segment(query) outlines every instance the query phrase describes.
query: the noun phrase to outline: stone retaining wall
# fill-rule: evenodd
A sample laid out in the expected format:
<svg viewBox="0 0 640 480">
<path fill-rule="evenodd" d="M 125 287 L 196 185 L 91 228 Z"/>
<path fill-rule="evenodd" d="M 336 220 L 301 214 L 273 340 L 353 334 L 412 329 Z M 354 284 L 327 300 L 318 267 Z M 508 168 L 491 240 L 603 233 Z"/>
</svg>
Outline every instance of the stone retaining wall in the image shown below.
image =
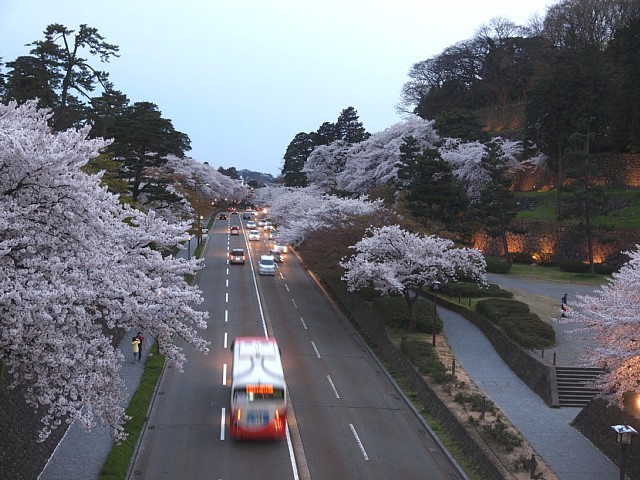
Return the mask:
<svg viewBox="0 0 640 480">
<path fill-rule="evenodd" d="M 5 382 L 0 382 L 0 479 L 30 480 L 37 479 L 53 451 L 65 432 L 65 426 L 61 426 L 55 430 L 45 442 L 38 442 L 37 431 L 43 426 L 40 419 L 41 414 L 26 404 L 23 389 L 8 390 Z"/>
<path fill-rule="evenodd" d="M 546 223 L 518 221 L 511 225 L 524 233 L 513 234 L 508 234 L 508 246 L 510 253 L 525 252 L 538 257 L 540 261 L 557 263 L 563 260 L 580 261 L 585 262 L 588 258 L 588 248 L 586 240 L 576 240 L 576 226 L 559 223 Z M 595 263 L 604 263 L 616 269 L 629 259 L 623 252 L 633 250 L 640 241 L 640 232 L 632 230 L 617 229 L 609 230 L 594 228 L 593 254 Z M 484 232 L 477 232 L 473 239 L 473 246 L 481 251 L 487 256 L 504 256 L 504 251 L 500 240 L 489 236 Z"/>
<path fill-rule="evenodd" d="M 595 164 L 599 179 L 594 183 L 610 188 L 636 188 L 640 187 L 640 154 L 635 153 L 631 154 L 593 154 L 590 160 Z M 516 173 L 514 180 L 514 189 L 518 191 L 533 191 L 552 187 L 555 181 L 554 172 L 544 168 L 526 168 Z"/>
</svg>

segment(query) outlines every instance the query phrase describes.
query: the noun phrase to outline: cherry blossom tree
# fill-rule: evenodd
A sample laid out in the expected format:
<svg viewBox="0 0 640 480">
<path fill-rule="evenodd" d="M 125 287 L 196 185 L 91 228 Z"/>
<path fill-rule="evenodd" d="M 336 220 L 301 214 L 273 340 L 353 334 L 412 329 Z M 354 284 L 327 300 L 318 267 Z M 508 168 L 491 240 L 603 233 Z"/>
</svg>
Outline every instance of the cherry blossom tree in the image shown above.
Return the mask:
<svg viewBox="0 0 640 480">
<path fill-rule="evenodd" d="M 604 367 L 607 373 L 600 378 L 597 383 L 605 396 L 609 395 L 609 402 L 624 408 L 624 395 L 628 392 L 640 393 L 640 337 L 640 260 L 640 245 L 636 245 L 636 250 L 625 253 L 630 257 L 629 261 L 618 270 L 606 284 L 602 286 L 592 295 L 578 295 L 564 318 L 557 319 L 561 323 L 576 323 L 581 326 L 572 333 L 579 334 L 587 334 L 596 346 L 588 351 L 584 358 L 586 364 L 593 366 Z"/>
<path fill-rule="evenodd" d="M 169 364 L 182 368 L 186 358 L 181 349 L 172 340 L 177 335 L 200 351 L 207 352 L 207 342 L 200 337 L 197 330 L 205 328 L 208 313 L 193 308 L 203 300 L 199 289 L 185 282 L 185 274 L 194 274 L 202 265 L 200 261 L 179 259 L 163 253 L 186 240 L 187 223 L 170 224 L 162 220 L 152 211 L 146 214 L 119 203 L 118 198 L 99 185 L 99 175 L 88 175 L 80 169 L 108 143 L 102 139 L 88 139 L 89 128 L 52 132 L 47 123 L 51 112 L 38 109 L 34 100 L 19 106 L 13 103 L 0 106 L 0 357 L 6 367 L 10 389 L 22 383 L 26 388 L 26 402 L 42 412 L 40 439 L 44 439 L 64 421 L 70 423 L 77 419 L 87 430 L 98 423 L 111 426 L 115 439 L 123 439 L 125 389 L 119 371 L 123 356 L 114 344 L 120 333 L 140 328 L 157 341 Z"/>
<path fill-rule="evenodd" d="M 225 199 L 239 202 L 249 194 L 250 188 L 241 181 L 222 174 L 208 164 L 200 162 L 188 156 L 180 158 L 174 155 L 167 155 L 165 164 L 160 167 L 149 169 L 148 175 L 168 184 L 165 189 L 183 201 L 163 201 L 142 197 L 142 203 L 149 207 L 154 209 L 167 221 L 174 222 L 180 219 L 192 219 L 200 216 L 212 214 L 215 202 Z"/>
<path fill-rule="evenodd" d="M 433 122 L 424 120 L 416 116 L 412 116 L 358 143 L 352 144 L 339 140 L 325 146 L 316 147 L 309 156 L 303 169 L 310 182 L 323 188 L 327 191 L 334 189 L 360 194 L 366 194 L 374 187 L 397 181 L 397 166 L 400 156 L 400 146 L 406 136 L 414 136 L 421 147 L 432 146 L 438 138 L 433 128 Z"/>
<path fill-rule="evenodd" d="M 481 191 L 490 179 L 481 166 L 481 160 L 485 154 L 486 145 L 479 141 L 467 142 L 453 138 L 441 138 L 434 128 L 434 122 L 425 120 L 417 116 L 411 116 L 402 121 L 374 135 L 361 142 L 353 144 L 337 141 L 325 146 L 316 147 L 309 155 L 302 170 L 310 184 L 321 187 L 325 192 L 338 191 L 367 195 L 376 187 L 389 185 L 406 186 L 408 181 L 398 179 L 398 169 L 401 164 L 401 147 L 407 137 L 415 138 L 418 151 L 437 148 L 441 157 L 451 165 L 453 175 L 466 185 L 468 198 L 472 201 L 477 199 Z M 501 154 L 505 159 L 512 173 L 524 166 L 538 165 L 546 158 L 540 154 L 526 152 L 521 142 L 495 137 L 490 142 L 499 146 Z"/>
<path fill-rule="evenodd" d="M 404 230 L 397 225 L 369 229 L 369 235 L 351 247 L 356 253 L 339 264 L 346 270 L 342 278 L 347 282 L 349 291 L 355 291 L 370 285 L 382 294 L 402 294 L 409 308 L 409 331 L 415 331 L 417 326 L 415 303 L 422 292 L 436 281 L 443 282 L 455 281 L 459 276 L 463 275 L 484 284 L 486 265 L 483 255 L 477 250 L 468 248 L 456 248 L 452 241 L 431 235 L 424 236 Z"/>
<path fill-rule="evenodd" d="M 279 239 L 286 243 L 295 246 L 304 242 L 310 233 L 316 230 L 325 229 L 338 224 L 342 227 L 347 227 L 356 217 L 384 210 L 383 202 L 379 200 L 371 201 L 366 197 L 352 198 L 344 198 L 333 195 L 324 194 L 321 188 L 313 186 L 304 188 L 284 187 L 274 187 L 259 190 L 260 199 L 269 205 L 270 217 L 278 227 Z"/>
<path fill-rule="evenodd" d="M 455 176 L 466 185 L 468 198 L 472 201 L 477 201 L 482 191 L 491 181 L 490 175 L 482 165 L 482 160 L 487 153 L 488 144 L 493 146 L 497 149 L 498 155 L 504 162 L 509 172 L 512 173 L 525 166 L 535 166 L 545 159 L 543 155 L 535 154 L 525 159 L 521 158 L 524 151 L 522 142 L 505 139 L 501 137 L 494 137 L 486 144 L 480 141 L 464 142 L 459 139 L 447 138 L 439 149 L 440 154 L 452 167 Z"/>
</svg>

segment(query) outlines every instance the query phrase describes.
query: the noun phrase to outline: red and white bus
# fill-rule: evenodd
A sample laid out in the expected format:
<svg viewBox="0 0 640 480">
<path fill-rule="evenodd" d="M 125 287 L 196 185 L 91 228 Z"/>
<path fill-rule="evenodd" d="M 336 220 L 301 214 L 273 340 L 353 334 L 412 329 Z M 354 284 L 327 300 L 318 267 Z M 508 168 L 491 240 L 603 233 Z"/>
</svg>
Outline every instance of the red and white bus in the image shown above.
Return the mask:
<svg viewBox="0 0 640 480">
<path fill-rule="evenodd" d="M 285 436 L 287 407 L 287 390 L 278 346 L 275 340 L 262 337 L 237 337 L 232 345 L 233 358 L 230 409 L 230 433 L 234 439 L 254 439 L 281 438 Z"/>
</svg>

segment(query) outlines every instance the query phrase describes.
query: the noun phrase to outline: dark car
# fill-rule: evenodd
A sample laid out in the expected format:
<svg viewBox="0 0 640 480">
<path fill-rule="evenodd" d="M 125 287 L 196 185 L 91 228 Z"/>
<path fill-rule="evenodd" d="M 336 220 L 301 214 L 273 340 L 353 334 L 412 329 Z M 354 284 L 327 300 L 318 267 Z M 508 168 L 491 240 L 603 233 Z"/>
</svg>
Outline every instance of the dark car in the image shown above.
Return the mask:
<svg viewBox="0 0 640 480">
<path fill-rule="evenodd" d="M 218 219 L 221 220 L 227 220 L 227 215 L 223 213 L 221 213 L 220 215 L 219 213 Z"/>
<path fill-rule="evenodd" d="M 284 258 L 283 254 L 281 252 L 273 250 L 272 251 L 271 249 L 270 254 L 273 258 L 275 262 L 280 263 L 282 263 Z"/>
<path fill-rule="evenodd" d="M 244 250 L 240 249 L 232 249 L 229 255 L 229 262 L 232 264 L 237 263 L 241 264 L 245 264 L 245 255 Z"/>
<path fill-rule="evenodd" d="M 237 226 L 231 226 L 230 229 L 230 235 L 239 235 L 240 231 L 239 227 Z"/>
</svg>

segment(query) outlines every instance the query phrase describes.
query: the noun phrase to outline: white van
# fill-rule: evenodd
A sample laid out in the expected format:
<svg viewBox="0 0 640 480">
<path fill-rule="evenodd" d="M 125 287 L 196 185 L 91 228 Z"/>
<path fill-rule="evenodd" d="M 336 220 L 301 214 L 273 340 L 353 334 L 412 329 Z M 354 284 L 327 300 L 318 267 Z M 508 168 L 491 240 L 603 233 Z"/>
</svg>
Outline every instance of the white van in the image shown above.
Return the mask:
<svg viewBox="0 0 640 480">
<path fill-rule="evenodd" d="M 260 275 L 275 275 L 275 263 L 273 255 L 261 255 L 258 265 L 258 271 Z"/>
</svg>

